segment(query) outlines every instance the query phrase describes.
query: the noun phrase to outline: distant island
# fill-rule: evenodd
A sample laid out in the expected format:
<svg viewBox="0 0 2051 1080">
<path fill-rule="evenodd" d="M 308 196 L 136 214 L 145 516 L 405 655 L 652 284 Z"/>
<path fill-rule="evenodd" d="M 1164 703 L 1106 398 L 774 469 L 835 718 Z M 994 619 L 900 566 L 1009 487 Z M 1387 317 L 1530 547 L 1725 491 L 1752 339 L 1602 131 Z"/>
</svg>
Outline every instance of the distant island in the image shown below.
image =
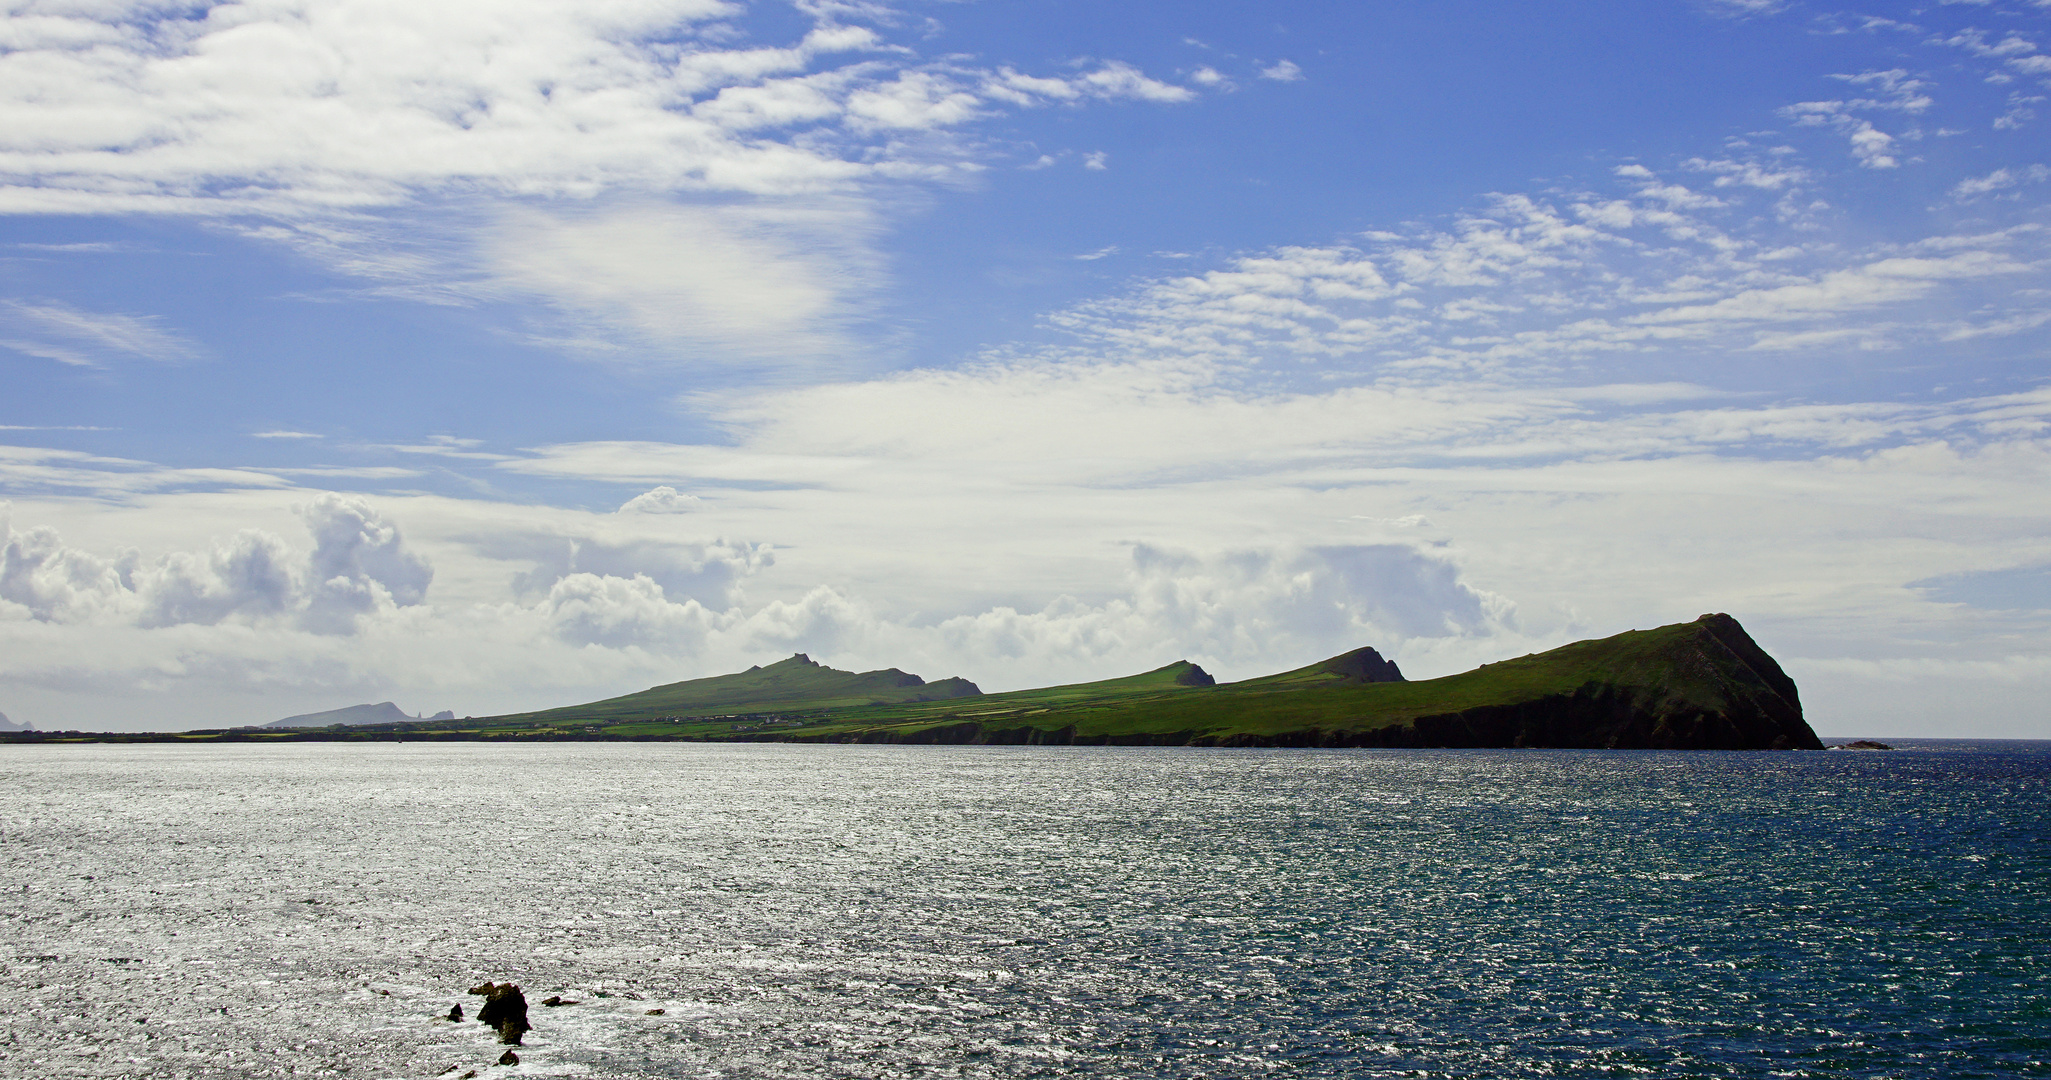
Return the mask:
<svg viewBox="0 0 2051 1080">
<path fill-rule="evenodd" d="M 960 677 L 931 682 L 894 668 L 860 673 L 835 670 L 801 654 L 739 673 L 674 683 L 582 705 L 482 718 L 408 718 L 389 702 L 294 717 L 263 727 L 162 734 L 0 733 L 0 741 L 589 740 L 1455 748 L 1702 749 L 1715 750 L 1824 749 L 1804 718 L 1795 684 L 1729 614 L 1709 614 L 1692 621 L 1573 644 L 1437 679 L 1412 681 L 1370 647 L 1290 671 L 1223 685 L 1188 660 L 1120 679 L 993 694 Z"/>
<path fill-rule="evenodd" d="M 321 712 L 297 715 L 274 721 L 264 726 L 275 728 L 295 728 L 372 725 L 416 722 L 424 718 L 406 714 L 390 701 L 380 703 L 358 705 Z M 453 711 L 445 710 L 425 719 L 431 721 L 455 720 Z"/>
</svg>

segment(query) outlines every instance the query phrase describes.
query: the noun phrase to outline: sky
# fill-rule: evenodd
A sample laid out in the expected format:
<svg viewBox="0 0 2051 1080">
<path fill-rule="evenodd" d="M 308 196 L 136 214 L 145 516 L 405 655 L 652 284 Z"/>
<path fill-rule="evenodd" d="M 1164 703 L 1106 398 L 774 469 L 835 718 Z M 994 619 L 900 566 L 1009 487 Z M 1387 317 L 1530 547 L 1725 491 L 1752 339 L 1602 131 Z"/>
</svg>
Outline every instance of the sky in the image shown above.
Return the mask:
<svg viewBox="0 0 2051 1080">
<path fill-rule="evenodd" d="M 1080 3 L 1067 0 L 444 0 L 0 0 L 0 712 L 43 729 L 160 730 L 253 723 L 367 701 L 475 716 L 573 703 L 806 654 L 838 668 L 968 677 L 988 691 L 1119 676 L 1190 658 L 1225 680 L 1267 674 L 1371 644 L 1419 679 L 1588 638 L 1730 612 L 1788 669 L 1823 735 L 2051 738 L 2051 0 L 1831 3 L 1790 0 Z"/>
</svg>

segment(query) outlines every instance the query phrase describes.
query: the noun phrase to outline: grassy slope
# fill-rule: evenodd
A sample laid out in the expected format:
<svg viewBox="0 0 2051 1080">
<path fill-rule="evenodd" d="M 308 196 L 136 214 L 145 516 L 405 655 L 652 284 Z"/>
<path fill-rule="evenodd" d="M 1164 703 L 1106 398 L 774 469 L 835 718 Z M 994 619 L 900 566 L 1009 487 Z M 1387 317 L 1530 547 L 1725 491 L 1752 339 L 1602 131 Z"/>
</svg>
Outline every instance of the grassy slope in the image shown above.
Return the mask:
<svg viewBox="0 0 2051 1080">
<path fill-rule="evenodd" d="M 735 674 L 662 685 L 643 691 L 588 704 L 465 722 L 462 727 L 510 728 L 623 723 L 663 716 L 697 717 L 701 716 L 812 711 L 932 699 L 956 699 L 980 694 L 973 684 L 957 678 L 925 683 L 896 669 L 858 673 L 841 671 L 820 665 L 799 654 L 782 661 Z"/>
<path fill-rule="evenodd" d="M 1207 740 L 1268 739 L 1302 732 L 1365 732 L 1456 715 L 1486 715 L 1548 702 L 1601 699 L 1649 724 L 1666 717 L 1741 715 L 1787 700 L 1799 726 L 1799 704 L 1793 704 L 1794 687 L 1728 616 L 1706 616 L 1695 621 L 1582 642 L 1436 680 L 1348 685 L 1330 674 L 1329 661 L 1273 676 L 1213 688 L 1044 703 L 983 699 L 972 710 L 953 703 L 862 710 L 832 717 L 805 735 L 916 738 L 971 721 L 987 731 L 1025 728 L 1049 735 L 1072 728 L 1074 738 L 1178 735 Z"/>
<path fill-rule="evenodd" d="M 1080 704 L 1190 693 L 1197 688 L 1178 681 L 1196 677 L 1207 678 L 1196 665 L 1182 660 L 1142 674 L 1104 681 L 923 702 L 832 704 L 817 702 L 779 710 L 807 721 L 806 730 L 820 730 L 818 725 L 827 724 L 834 730 L 870 727 L 924 717 L 954 723 L 966 721 L 996 723 Z M 621 735 L 721 734 L 733 729 L 732 723 L 703 726 L 690 724 L 630 723 L 606 729 Z M 555 711 L 580 716 L 590 706 Z M 755 725 L 744 722 L 740 726 L 752 729 Z"/>
<path fill-rule="evenodd" d="M 1136 676 L 1099 682 L 940 700 L 909 700 L 935 691 L 962 693 L 973 688 L 954 679 L 919 687 L 898 671 L 846 673 L 813 664 L 802 656 L 735 675 L 678 683 L 587 705 L 476 720 L 392 725 L 392 735 L 469 737 L 500 731 L 512 736 L 797 739 L 888 741 L 1130 741 L 1352 745 L 1821 746 L 1801 718 L 1795 686 L 1729 616 L 1712 615 L 1690 622 L 1581 642 L 1426 682 L 1360 683 L 1347 654 L 1295 670 L 1227 685 L 1201 687 L 1201 670 L 1182 662 Z M 348 737 L 380 737 L 359 727 Z"/>
</svg>

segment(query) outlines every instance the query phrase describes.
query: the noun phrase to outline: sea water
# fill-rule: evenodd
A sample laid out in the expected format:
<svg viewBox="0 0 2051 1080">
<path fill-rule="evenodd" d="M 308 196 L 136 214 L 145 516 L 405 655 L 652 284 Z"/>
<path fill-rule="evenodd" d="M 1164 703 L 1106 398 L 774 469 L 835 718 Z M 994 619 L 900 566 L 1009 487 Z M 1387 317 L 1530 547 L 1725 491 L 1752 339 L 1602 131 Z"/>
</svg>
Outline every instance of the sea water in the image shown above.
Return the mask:
<svg viewBox="0 0 2051 1080">
<path fill-rule="evenodd" d="M 411 744 L 14 746 L 0 754 L 0 1074 L 19 1077 L 1086 1077 L 1433 1076 L 2019 1077 L 2051 1073 L 2051 749 L 2023 743 L 1868 752 L 1721 753 L 613 744 Z M 487 1028 L 442 1017 L 486 979 L 523 985 L 534 1026 L 510 1066 Z"/>
</svg>

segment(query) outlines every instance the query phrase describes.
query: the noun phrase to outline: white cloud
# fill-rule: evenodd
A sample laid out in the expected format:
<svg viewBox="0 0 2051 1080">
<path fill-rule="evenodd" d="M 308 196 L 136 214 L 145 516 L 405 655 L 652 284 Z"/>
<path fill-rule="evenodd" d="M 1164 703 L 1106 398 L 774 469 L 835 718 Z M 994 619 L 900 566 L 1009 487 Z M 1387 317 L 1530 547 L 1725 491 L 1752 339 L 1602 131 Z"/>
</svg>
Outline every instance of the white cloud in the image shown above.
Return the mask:
<svg viewBox="0 0 2051 1080">
<path fill-rule="evenodd" d="M 1892 69 L 1831 77 L 1855 87 L 1879 92 L 1882 96 L 1802 102 L 1779 110 L 1782 115 L 1804 126 L 1830 125 L 1846 137 L 1854 159 L 1865 169 L 1894 169 L 1901 164 L 1896 136 L 1881 130 L 1859 113 L 1876 111 L 1891 112 L 1911 117 L 1925 113 L 1935 102 L 1924 91 L 1929 84 L 1912 76 L 1904 69 Z"/>
<path fill-rule="evenodd" d="M 678 492 L 672 487 L 663 484 L 629 500 L 618 509 L 617 513 L 666 514 L 687 513 L 699 508 L 701 501 L 697 496 Z"/>
<path fill-rule="evenodd" d="M 359 499 L 324 493 L 298 509 L 315 542 L 309 555 L 297 556 L 277 535 L 246 529 L 202 552 L 174 551 L 149 561 L 133 548 L 109 559 L 66 545 L 55 530 L 43 525 L 18 533 L 0 519 L 7 543 L 0 550 L 0 613 L 47 623 L 138 626 L 145 629 L 230 621 L 298 626 L 319 634 L 353 634 L 361 617 L 422 602 L 434 572 L 424 559 L 407 549 L 397 529 Z"/>
<path fill-rule="evenodd" d="M 738 9 L 719 0 L 604 0 L 567 7 L 535 1 L 401 10 L 370 0 L 287 0 L 266 6 L 224 5 L 204 12 L 79 8 L 57 18 L 16 11 L 4 23 L 12 45 L 0 69 L 0 172 L 11 179 L 0 205 L 15 212 L 174 210 L 320 214 L 332 208 L 390 205 L 447 187 L 522 195 L 584 196 L 603 189 L 791 194 L 877 177 L 943 175 L 953 165 L 892 141 L 901 133 L 945 129 L 977 119 L 993 103 L 1024 105 L 1089 99 L 1181 103 L 1194 95 L 1115 60 L 1058 78 L 922 62 L 843 12 L 814 12 L 814 27 L 791 46 L 723 49 L 721 21 Z"/>
<path fill-rule="evenodd" d="M 2022 167 L 1997 169 L 1983 177 L 1970 177 L 1955 184 L 1951 193 L 1955 198 L 1968 199 L 1998 191 L 2013 188 L 2025 183 L 2040 183 L 2051 179 L 2051 169 L 2040 163 Z"/>
<path fill-rule="evenodd" d="M 163 328 L 159 317 L 85 311 L 60 302 L 0 300 L 0 327 L 26 337 L 0 343 L 23 353 L 76 366 L 102 367 L 107 360 L 145 360 L 168 363 L 195 359 L 202 355 L 200 348 L 181 336 Z"/>
<path fill-rule="evenodd" d="M 485 254 L 488 270 L 503 289 L 543 297 L 572 317 L 594 341 L 618 341 L 623 323 L 629 338 L 695 349 L 680 355 L 690 359 L 792 360 L 825 356 L 842 347 L 844 326 L 862 313 L 882 270 L 869 241 L 877 226 L 864 204 L 845 201 L 839 204 L 760 203 L 717 206 L 646 204 L 563 214 L 525 208 L 508 211 L 494 230 Z"/>
<path fill-rule="evenodd" d="M 1285 59 L 1260 70 L 1260 77 L 1268 80 L 1288 82 L 1302 80 L 1304 76 L 1301 68 L 1297 64 Z"/>
<path fill-rule="evenodd" d="M 580 573 L 566 576 L 555 582 L 542 606 L 551 628 L 558 637 L 573 644 L 618 647 L 635 645 L 687 651 L 701 646 L 716 619 L 693 599 L 680 604 L 668 601 L 661 586 L 642 574 L 627 578 Z"/>
<path fill-rule="evenodd" d="M 1108 153 L 1104 151 L 1091 151 L 1084 156 L 1083 168 L 1091 170 L 1100 171 L 1108 169 Z"/>
<path fill-rule="evenodd" d="M 983 170 L 991 148 L 961 131 L 1003 110 L 1106 103 L 1178 104 L 1197 95 L 1118 60 L 1080 62 L 1053 76 L 972 66 L 958 57 L 928 60 L 890 39 L 896 17 L 884 8 L 799 5 L 813 25 L 789 44 L 733 48 L 735 5 L 718 0 L 604 0 L 567 6 L 531 0 L 401 10 L 379 0 L 280 0 L 205 8 L 88 6 L 0 15 L 0 213 L 209 215 L 255 239 L 285 243 L 393 294 L 436 304 L 537 297 L 568 316 L 534 331 L 546 343 L 639 362 L 862 359 L 849 329 L 886 271 L 870 244 L 899 184 L 966 184 Z M 192 351 L 146 323 L 105 315 L 71 329 L 95 340 L 0 333 L 14 350 L 66 364 L 97 364 L 106 348 L 173 360 Z M 45 307 L 15 314 L 48 322 L 67 313 Z"/>
</svg>

